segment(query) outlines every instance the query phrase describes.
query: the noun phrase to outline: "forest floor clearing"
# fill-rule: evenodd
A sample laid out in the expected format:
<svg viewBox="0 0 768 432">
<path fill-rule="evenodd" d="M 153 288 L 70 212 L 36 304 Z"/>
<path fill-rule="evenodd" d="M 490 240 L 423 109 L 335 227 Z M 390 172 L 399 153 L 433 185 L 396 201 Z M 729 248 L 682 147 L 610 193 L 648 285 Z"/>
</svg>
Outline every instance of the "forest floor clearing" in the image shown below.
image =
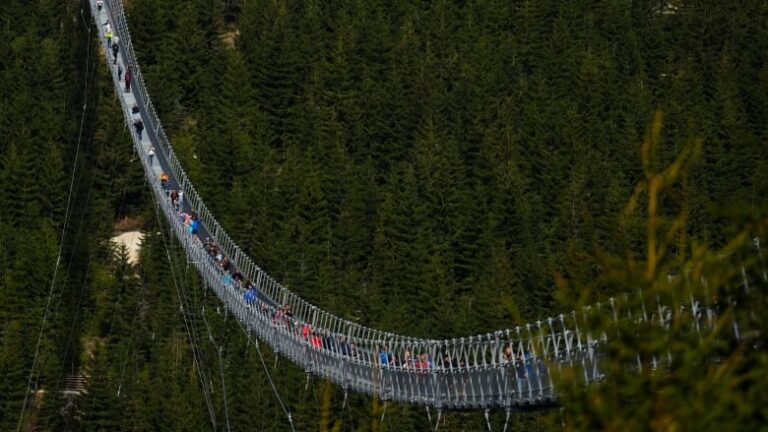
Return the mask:
<svg viewBox="0 0 768 432">
<path fill-rule="evenodd" d="M 141 247 L 142 241 L 144 235 L 143 232 L 136 230 L 123 232 L 110 240 L 119 245 L 123 245 L 129 250 L 129 262 L 132 264 L 137 264 L 139 256 L 139 251 Z"/>
</svg>

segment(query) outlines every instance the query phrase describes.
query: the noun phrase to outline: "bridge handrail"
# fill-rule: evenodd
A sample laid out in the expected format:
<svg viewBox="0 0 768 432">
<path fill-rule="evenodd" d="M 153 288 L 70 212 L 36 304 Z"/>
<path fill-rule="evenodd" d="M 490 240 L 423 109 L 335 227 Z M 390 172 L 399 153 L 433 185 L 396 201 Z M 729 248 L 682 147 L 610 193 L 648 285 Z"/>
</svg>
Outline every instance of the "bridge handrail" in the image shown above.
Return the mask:
<svg viewBox="0 0 768 432">
<path fill-rule="evenodd" d="M 496 341 L 498 333 L 506 334 L 509 330 L 502 330 L 490 333 L 473 335 L 467 337 L 441 340 L 414 338 L 370 328 L 334 315 L 306 301 L 275 280 L 251 260 L 231 238 L 208 209 L 178 160 L 171 146 L 146 87 L 141 69 L 134 51 L 122 0 L 107 0 L 117 24 L 118 32 L 130 64 L 134 65 L 134 84 L 146 107 L 149 115 L 149 121 L 156 132 L 159 142 L 158 148 L 164 155 L 174 176 L 184 192 L 184 197 L 196 211 L 203 224 L 208 228 L 212 237 L 217 243 L 220 249 L 247 278 L 255 282 L 259 291 L 277 303 L 291 306 L 294 315 L 305 320 L 315 327 L 330 330 L 337 334 L 351 335 L 356 334 L 366 334 L 368 339 L 386 344 L 436 346 L 444 346 L 454 344 L 458 341 Z M 532 325 L 534 331 L 542 327 L 542 320 Z"/>
<path fill-rule="evenodd" d="M 163 153 L 175 178 L 184 192 L 184 197 L 196 211 L 203 224 L 209 228 L 209 232 L 225 256 L 229 256 L 234 265 L 250 280 L 254 281 L 261 292 L 277 303 L 290 305 L 295 314 L 303 317 L 316 327 L 335 329 L 334 333 L 347 334 L 367 334 L 370 340 L 402 344 L 415 342 L 414 338 L 370 328 L 334 315 L 308 302 L 278 282 L 253 262 L 229 236 L 215 217 L 210 212 L 178 160 L 171 146 L 144 82 L 142 71 L 134 51 L 122 0 L 106 0 L 112 12 L 125 54 L 133 68 L 133 84 L 143 100 L 149 115 L 148 121 L 157 134 L 159 144 L 155 149 Z M 445 345 L 455 342 L 455 339 L 447 340 L 417 339 L 420 345 Z M 466 340 L 493 339 L 494 332 L 461 338 Z"/>
<path fill-rule="evenodd" d="M 156 200 L 180 241 L 207 283 L 227 305 L 251 330 L 264 338 L 279 352 L 283 353 L 308 370 L 318 369 L 323 376 L 330 377 L 345 386 L 370 393 L 377 392 L 386 399 L 387 386 L 382 384 L 377 388 L 370 376 L 348 383 L 338 376 L 338 364 L 328 365 L 328 359 L 345 357 L 332 350 L 316 348 L 294 330 L 305 324 L 333 336 L 343 336 L 357 347 L 359 356 L 355 358 L 345 358 L 340 367 L 347 372 L 365 374 L 354 369 L 374 370 L 394 380 L 398 373 L 406 372 L 412 380 L 424 373 L 408 365 L 380 364 L 378 346 L 387 346 L 390 355 L 411 351 L 417 355 L 423 353 L 430 357 L 432 364 L 427 370 L 437 381 L 437 374 L 463 374 L 465 379 L 479 379 L 486 370 L 500 370 L 503 376 L 494 379 L 507 383 L 510 368 L 519 380 L 517 368 L 540 364 L 542 360 L 566 358 L 580 361 L 587 379 L 599 378 L 595 359 L 595 347 L 607 338 L 605 334 L 594 336 L 584 330 L 587 315 L 593 311 L 590 307 L 509 329 L 457 338 L 438 340 L 408 337 L 367 327 L 331 314 L 306 301 L 275 280 L 254 263 L 235 243 L 208 209 L 181 165 L 170 144 L 145 85 L 142 72 L 133 49 L 122 0 L 106 0 L 115 30 L 120 39 L 124 56 L 133 67 L 133 83 L 135 92 L 145 108 L 147 126 L 156 132 L 156 151 L 161 152 L 173 177 L 184 192 L 184 196 L 225 256 L 229 257 L 246 279 L 253 281 L 261 294 L 273 303 L 292 306 L 293 317 L 276 323 L 273 317 L 277 311 L 268 301 L 255 308 L 248 304 L 234 286 L 222 282 L 225 274 L 210 258 L 200 243 L 187 234 L 147 161 L 147 154 L 134 130 L 129 129 Z M 617 304 L 627 299 L 610 299 L 609 303 L 598 304 L 593 307 L 615 320 L 626 319 L 665 324 L 668 318 L 663 306 L 656 305 L 657 313 L 623 311 L 628 315 L 619 317 Z M 713 307 L 706 305 L 702 306 L 691 297 L 688 313 L 693 313 L 695 328 L 712 326 Z M 538 374 L 538 390 L 529 383 L 527 395 L 515 394 L 519 401 L 553 395 L 550 383 L 542 382 L 542 374 Z M 131 123 L 131 113 L 123 102 L 122 107 L 127 125 Z M 113 80 L 118 94 L 122 91 L 116 73 L 112 70 Z M 476 400 L 464 402 L 472 406 L 482 405 Z M 450 359 L 446 366 L 441 358 L 445 353 Z M 511 356 L 504 355 L 507 348 L 513 351 Z M 501 391 L 502 397 L 508 397 L 508 392 Z M 92 13 L 97 13 L 91 0 Z"/>
</svg>

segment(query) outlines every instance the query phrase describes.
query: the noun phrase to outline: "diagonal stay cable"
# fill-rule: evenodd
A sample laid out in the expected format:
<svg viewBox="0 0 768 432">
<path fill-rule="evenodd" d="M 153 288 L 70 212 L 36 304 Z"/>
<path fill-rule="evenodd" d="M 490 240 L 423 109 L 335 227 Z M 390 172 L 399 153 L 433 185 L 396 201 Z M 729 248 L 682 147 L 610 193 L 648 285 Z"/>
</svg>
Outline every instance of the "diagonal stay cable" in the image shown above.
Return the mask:
<svg viewBox="0 0 768 432">
<path fill-rule="evenodd" d="M 203 357 L 197 343 L 197 332 L 193 320 L 188 320 L 186 311 L 191 310 L 186 301 L 182 291 L 186 292 L 186 288 L 177 272 L 176 266 L 170 252 L 169 241 L 166 237 L 165 227 L 160 220 L 158 206 L 161 205 L 161 199 L 155 199 L 155 205 L 153 208 L 162 237 L 163 243 L 171 272 L 174 286 L 179 300 L 186 333 L 189 340 L 194 362 L 197 368 L 197 374 L 200 381 L 209 415 L 214 429 L 217 429 L 215 412 L 209 390 L 207 389 L 206 382 L 210 381 L 207 377 L 207 373 L 204 366 Z M 111 1 L 109 5 L 105 4 L 105 12 L 108 16 L 111 12 L 107 9 L 112 6 Z M 135 144 L 138 137 L 130 127 L 132 137 Z M 163 194 L 155 188 L 154 192 L 158 198 Z M 126 49 L 131 46 L 129 38 L 125 45 Z M 124 57 L 127 55 L 124 49 L 120 54 Z M 118 82 L 115 87 L 119 89 Z M 146 174 L 150 172 L 145 169 Z M 114 80 L 117 75 L 113 75 Z M 126 37 L 130 36 L 122 35 Z"/>
<path fill-rule="evenodd" d="M 184 298 L 181 292 L 177 278 L 175 266 L 171 257 L 170 251 L 166 237 L 165 228 L 160 219 L 157 208 L 160 204 L 157 200 L 153 207 L 158 226 L 160 229 L 164 247 L 171 272 L 175 289 L 180 302 L 186 332 L 189 339 L 194 360 L 197 364 L 198 376 L 199 377 L 209 414 L 214 430 L 217 430 L 217 425 L 215 413 L 211 399 L 206 384 L 207 378 L 203 367 L 202 356 L 197 349 L 197 338 L 193 335 L 194 331 L 193 325 L 187 321 Z"/>
<path fill-rule="evenodd" d="M 111 335 L 113 331 L 114 322 L 117 315 L 117 306 L 119 306 L 122 293 L 119 293 L 116 300 L 115 309 L 110 320 L 109 330 L 108 330 L 107 334 Z M 133 326 L 136 320 L 138 313 L 138 307 L 139 303 L 137 299 L 137 312 L 134 314 L 131 327 L 131 336 L 129 339 L 129 344 L 125 354 L 126 361 L 127 361 L 133 337 Z M 89 423 L 94 411 L 93 408 L 96 404 L 96 392 L 91 397 L 88 413 L 88 421 Z M 121 211 L 125 193 L 127 189 L 127 179 L 123 189 L 123 194 L 121 198 L 121 203 L 118 212 L 118 218 Z M 144 286 L 142 284 L 140 296 L 143 293 Z M 119 395 L 122 382 L 118 388 L 118 397 Z M 135 241 L 135 237 L 134 239 L 131 241 Z M 90 272 L 90 266 L 88 270 Z M 78 305 L 78 311 L 79 309 L 79 303 Z M 67 421 L 69 421 L 68 417 Z M 82 294 L 81 299 L 82 301 Z"/>
<path fill-rule="evenodd" d="M 80 290 L 77 303 L 75 307 L 74 314 L 70 327 L 64 353 L 68 352 L 72 343 L 76 325 L 79 321 L 78 318 L 80 314 L 82 304 L 91 270 L 90 264 L 84 273 L 80 286 Z M 58 394 L 67 357 L 66 354 L 62 356 L 57 376 L 54 394 Z M 94 180 L 92 177 L 91 183 L 84 207 L 87 208 L 91 199 L 92 187 Z M 78 238 L 84 221 L 86 212 L 83 212 L 78 228 Z M 121 196 L 120 204 L 121 209 L 122 205 L 127 189 L 127 179 Z M 119 154 L 113 165 L 111 177 L 114 177 L 114 167 L 119 159 Z M 113 181 L 110 181 L 110 184 L 107 197 L 112 191 Z M 53 411 L 50 411 L 45 422 L 49 422 Z M 70 259 L 70 266 L 71 268 L 73 259 Z M 120 210 L 118 210 L 118 215 L 120 214 Z"/>
<path fill-rule="evenodd" d="M 71 324 L 64 353 L 68 352 L 71 345 L 76 325 L 81 308 L 89 275 L 92 267 L 88 266 L 80 286 L 80 292 L 75 310 L 74 318 Z M 122 155 L 117 152 L 110 170 L 110 180 L 106 195 L 107 198 L 111 195 L 115 181 L 115 172 Z M 56 386 L 53 394 L 57 394 L 60 388 L 62 376 L 67 355 L 63 355 L 56 379 Z M 116 218 L 119 218 L 124 202 L 128 184 L 128 179 L 126 179 L 123 185 L 119 206 Z M 93 185 L 96 177 L 92 175 L 88 189 L 88 194 L 86 198 L 84 208 L 88 208 L 93 190 Z M 87 211 L 83 211 L 78 227 L 73 248 L 77 247 L 79 237 Z M 75 255 L 73 254 L 70 258 L 68 266 L 66 279 L 68 281 Z M 50 422 L 53 411 L 50 411 L 46 419 L 46 423 Z M 82 177 L 82 173 L 78 180 L 78 189 Z M 59 299 L 59 304 L 61 303 L 61 299 Z"/>
<path fill-rule="evenodd" d="M 227 426 L 227 431 L 231 432 L 228 409 L 228 405 L 224 372 L 223 365 L 223 360 L 222 355 L 223 345 L 218 345 L 213 337 L 212 332 L 207 319 L 205 315 L 205 309 L 204 306 L 201 312 L 203 320 L 208 332 L 210 341 L 217 349 L 219 359 L 219 363 L 220 375 L 221 382 L 226 424 Z"/>
<path fill-rule="evenodd" d="M 77 169 L 80 147 L 82 140 L 84 123 L 87 107 L 87 97 L 90 82 L 88 78 L 91 50 L 90 36 L 91 32 L 90 26 L 85 25 L 85 20 L 83 16 L 83 10 L 81 7 L 80 14 L 81 18 L 87 29 L 88 37 L 85 73 L 85 79 L 83 97 L 83 104 L 76 148 L 68 195 L 64 221 L 58 249 L 57 257 L 48 294 L 45 308 L 37 340 L 32 364 L 27 382 L 24 399 L 17 426 L 17 432 L 21 430 L 24 416 L 26 409 L 32 381 L 37 363 L 41 343 L 50 309 L 51 302 L 57 275 L 61 260 L 66 233 L 72 207 L 72 198 L 74 190 L 74 180 Z"/>
<path fill-rule="evenodd" d="M 272 389 L 276 397 L 281 408 L 285 414 L 287 418 L 290 425 L 292 431 L 295 432 L 295 427 L 292 419 L 292 415 L 285 405 L 276 387 L 273 379 L 264 360 L 263 355 L 261 351 L 258 339 L 253 339 L 254 343 L 262 365 Z M 238 325 L 248 338 L 250 341 L 250 335 L 243 325 L 239 320 L 235 320 L 238 324 Z"/>
</svg>

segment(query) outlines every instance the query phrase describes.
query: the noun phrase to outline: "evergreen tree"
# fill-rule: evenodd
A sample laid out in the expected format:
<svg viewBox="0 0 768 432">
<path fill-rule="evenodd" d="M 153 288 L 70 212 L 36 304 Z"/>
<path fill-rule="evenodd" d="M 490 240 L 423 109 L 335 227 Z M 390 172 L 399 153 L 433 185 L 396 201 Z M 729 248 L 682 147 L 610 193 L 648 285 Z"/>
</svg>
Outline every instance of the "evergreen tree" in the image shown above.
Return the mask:
<svg viewBox="0 0 768 432">
<path fill-rule="evenodd" d="M 93 431 L 102 432 L 123 430 L 122 411 L 120 402 L 115 395 L 117 390 L 114 386 L 114 377 L 112 376 L 106 351 L 103 347 L 96 349 L 90 366 L 89 381 L 85 397 L 81 399 L 82 403 L 79 408 L 81 421 L 79 428 L 85 431 Z"/>
</svg>

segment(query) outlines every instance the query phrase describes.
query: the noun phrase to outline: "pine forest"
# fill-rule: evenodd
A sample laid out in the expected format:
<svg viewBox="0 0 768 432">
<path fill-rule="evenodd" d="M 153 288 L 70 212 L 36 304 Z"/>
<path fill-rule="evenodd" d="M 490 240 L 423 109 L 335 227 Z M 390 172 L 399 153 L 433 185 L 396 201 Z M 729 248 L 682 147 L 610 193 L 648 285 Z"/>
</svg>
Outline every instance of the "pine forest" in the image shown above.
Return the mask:
<svg viewBox="0 0 768 432">
<path fill-rule="evenodd" d="M 585 386 L 567 368 L 557 379 L 558 405 L 542 409 L 436 411 L 351 392 L 306 371 L 249 334 L 206 285 L 158 211 L 111 78 L 109 56 L 88 0 L 1 0 L 0 11 L 0 431 L 335 431 L 732 431 L 766 430 L 768 423 L 768 326 L 768 253 L 742 252 L 761 240 L 768 245 L 768 3 L 764 0 L 393 0 L 123 0 L 136 58 L 173 149 L 206 205 L 237 244 L 267 273 L 309 302 L 340 317 L 376 329 L 419 338 L 449 339 L 513 328 L 642 289 L 664 299 L 684 276 L 703 268 L 712 275 L 707 289 L 743 284 L 754 273 L 753 296 L 724 311 L 751 322 L 750 337 L 732 345 L 680 332 L 622 327 L 608 345 L 611 372 L 602 384 Z M 655 354 L 674 356 L 666 372 L 639 373 L 622 366 Z M 142 234 L 127 244 L 117 238 L 128 231 Z M 596 333 L 608 324 L 593 322 Z"/>
</svg>

